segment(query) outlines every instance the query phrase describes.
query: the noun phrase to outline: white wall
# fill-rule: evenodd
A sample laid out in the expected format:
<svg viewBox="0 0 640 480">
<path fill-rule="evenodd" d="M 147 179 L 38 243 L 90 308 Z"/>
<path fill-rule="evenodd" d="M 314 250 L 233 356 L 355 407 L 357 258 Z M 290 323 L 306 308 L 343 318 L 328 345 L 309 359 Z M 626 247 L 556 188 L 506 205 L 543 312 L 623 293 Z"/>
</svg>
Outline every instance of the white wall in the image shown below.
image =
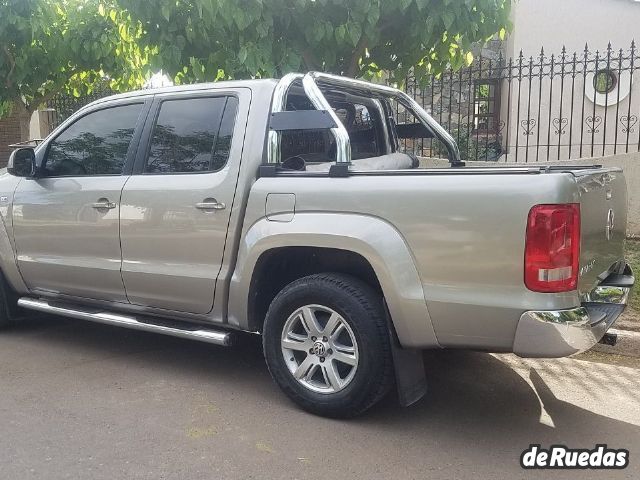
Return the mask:
<svg viewBox="0 0 640 480">
<path fill-rule="evenodd" d="M 29 131 L 29 139 L 44 139 L 50 132 L 52 127 L 49 122 L 51 121 L 50 115 L 51 109 L 35 110 L 32 115 L 30 120 Z"/>
<path fill-rule="evenodd" d="M 592 51 L 606 49 L 609 41 L 614 48 L 629 48 L 632 39 L 640 40 L 640 1 L 632 0 L 516 0 L 513 6 L 512 18 L 515 28 L 507 41 L 507 56 L 517 56 L 521 49 L 526 57 L 539 55 L 542 45 L 547 53 L 559 53 L 564 45 L 569 52 L 584 50 L 586 41 Z"/>
</svg>

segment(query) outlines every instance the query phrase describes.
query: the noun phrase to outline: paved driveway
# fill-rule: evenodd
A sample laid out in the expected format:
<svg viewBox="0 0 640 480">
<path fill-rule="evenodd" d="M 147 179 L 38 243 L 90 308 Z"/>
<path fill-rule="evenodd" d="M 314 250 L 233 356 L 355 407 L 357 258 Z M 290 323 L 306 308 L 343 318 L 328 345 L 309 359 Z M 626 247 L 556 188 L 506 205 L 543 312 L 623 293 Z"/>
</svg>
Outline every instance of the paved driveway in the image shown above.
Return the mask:
<svg viewBox="0 0 640 480">
<path fill-rule="evenodd" d="M 392 397 L 360 419 L 345 422 L 322 419 L 297 410 L 274 386 L 263 363 L 257 336 L 242 337 L 240 346 L 230 349 L 59 318 L 50 317 L 31 320 L 0 334 L 0 479 L 181 479 L 262 478 L 365 479 L 542 478 L 638 478 L 640 471 L 640 365 L 618 366 L 581 360 L 523 361 L 515 357 L 463 352 L 439 352 L 424 354 L 432 387 L 427 398 L 414 407 L 400 410 Z M 531 442 L 593 448 L 597 442 L 631 450 L 631 466 L 625 471 L 523 472 L 519 465 L 519 455 Z"/>
</svg>

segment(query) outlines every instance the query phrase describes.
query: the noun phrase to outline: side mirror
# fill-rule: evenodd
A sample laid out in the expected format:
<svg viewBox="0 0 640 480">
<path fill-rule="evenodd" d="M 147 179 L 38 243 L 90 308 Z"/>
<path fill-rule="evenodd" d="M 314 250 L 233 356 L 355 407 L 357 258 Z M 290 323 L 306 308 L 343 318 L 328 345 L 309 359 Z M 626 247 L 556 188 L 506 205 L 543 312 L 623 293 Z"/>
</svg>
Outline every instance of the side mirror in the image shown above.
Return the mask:
<svg viewBox="0 0 640 480">
<path fill-rule="evenodd" d="M 33 148 L 20 148 L 13 151 L 8 161 L 7 168 L 8 173 L 20 177 L 35 177 L 37 169 L 35 152 Z"/>
</svg>

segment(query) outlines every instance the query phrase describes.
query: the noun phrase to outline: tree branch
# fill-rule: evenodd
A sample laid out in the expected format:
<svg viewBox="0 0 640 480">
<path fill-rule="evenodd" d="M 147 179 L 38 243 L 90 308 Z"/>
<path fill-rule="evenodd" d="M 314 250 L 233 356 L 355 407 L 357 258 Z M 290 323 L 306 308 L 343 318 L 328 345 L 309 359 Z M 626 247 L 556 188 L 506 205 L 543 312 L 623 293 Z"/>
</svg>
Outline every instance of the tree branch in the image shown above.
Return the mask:
<svg viewBox="0 0 640 480">
<path fill-rule="evenodd" d="M 382 33 L 386 33 L 389 29 L 394 28 L 403 24 L 405 19 L 404 16 L 393 16 L 380 23 L 378 27 L 378 31 Z"/>
<path fill-rule="evenodd" d="M 35 98 L 26 108 L 32 112 L 36 109 L 41 105 L 48 103 L 52 98 L 60 92 L 60 88 L 52 90 L 46 94 L 41 95 L 37 100 Z"/>
<path fill-rule="evenodd" d="M 359 60 L 363 55 L 366 49 L 367 45 L 367 38 L 365 33 L 363 33 L 360 38 L 353 52 L 348 66 L 346 71 L 346 75 L 350 77 L 355 77 L 359 70 Z"/>
<path fill-rule="evenodd" d="M 11 88 L 13 84 L 11 80 L 11 76 L 14 72 L 16 63 L 8 47 L 8 46 L 4 45 L 3 52 L 10 66 L 10 68 L 5 80 L 5 85 L 7 88 Z"/>
<path fill-rule="evenodd" d="M 307 70 L 310 71 L 314 70 L 318 70 L 321 65 L 319 60 L 314 53 L 307 49 L 302 51 L 302 56 Z"/>
<path fill-rule="evenodd" d="M 30 113 L 33 113 L 40 105 L 48 103 L 51 99 L 57 95 L 61 90 L 71 79 L 77 72 L 74 68 L 69 72 L 70 74 L 65 78 L 61 79 L 49 89 L 48 93 L 45 93 L 38 96 L 34 96 L 33 100 L 29 104 L 25 104 L 25 106 Z"/>
</svg>

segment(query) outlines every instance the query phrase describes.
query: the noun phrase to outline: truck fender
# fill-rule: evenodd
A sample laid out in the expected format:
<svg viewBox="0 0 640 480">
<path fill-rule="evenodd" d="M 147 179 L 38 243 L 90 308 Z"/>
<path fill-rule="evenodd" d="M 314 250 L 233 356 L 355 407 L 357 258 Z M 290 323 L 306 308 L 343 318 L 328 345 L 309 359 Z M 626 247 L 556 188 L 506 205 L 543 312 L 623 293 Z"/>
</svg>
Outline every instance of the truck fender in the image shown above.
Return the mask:
<svg viewBox="0 0 640 480">
<path fill-rule="evenodd" d="M 403 237 L 391 224 L 377 217 L 358 214 L 328 213 L 296 213 L 290 221 L 273 221 L 263 217 L 245 230 L 240 242 L 236 266 L 231 279 L 228 307 L 228 324 L 248 331 L 248 309 L 251 280 L 260 256 L 272 249 L 287 247 L 311 247 L 341 249 L 359 254 L 369 262 L 380 284 L 398 340 L 403 348 L 434 348 L 439 347 L 428 311 L 421 281 L 411 253 Z"/>
</svg>

